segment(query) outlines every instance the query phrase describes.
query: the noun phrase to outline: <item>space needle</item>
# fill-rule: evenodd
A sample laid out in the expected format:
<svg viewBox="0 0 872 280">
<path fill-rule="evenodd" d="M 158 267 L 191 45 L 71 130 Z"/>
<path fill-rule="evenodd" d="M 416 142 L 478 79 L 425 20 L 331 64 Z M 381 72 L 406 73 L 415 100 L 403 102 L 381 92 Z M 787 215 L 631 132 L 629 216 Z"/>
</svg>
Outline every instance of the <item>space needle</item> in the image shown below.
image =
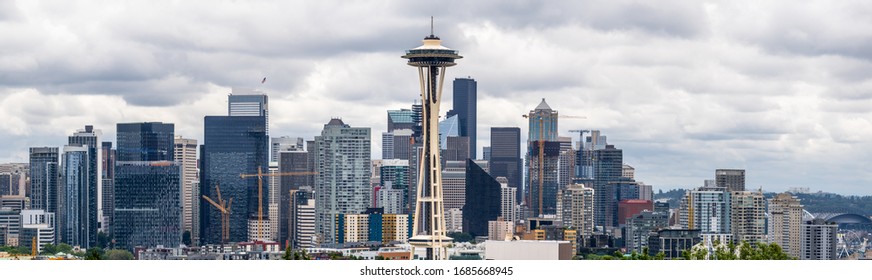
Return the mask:
<svg viewBox="0 0 872 280">
<path fill-rule="evenodd" d="M 442 260 L 447 259 L 447 253 L 446 246 L 452 239 L 446 236 L 442 185 L 438 123 L 441 99 L 444 80 L 445 68 L 456 65 L 455 60 L 462 58 L 457 51 L 448 48 L 441 45 L 441 40 L 433 34 L 433 20 L 431 16 L 431 34 L 423 39 L 423 45 L 407 51 L 403 58 L 408 60 L 407 64 L 418 69 L 420 87 L 422 103 L 422 142 L 423 152 L 420 157 L 418 166 L 417 197 L 414 213 L 413 236 L 408 240 L 411 246 L 410 259 L 414 259 L 415 248 L 426 248 L 426 258 L 430 260 Z"/>
</svg>

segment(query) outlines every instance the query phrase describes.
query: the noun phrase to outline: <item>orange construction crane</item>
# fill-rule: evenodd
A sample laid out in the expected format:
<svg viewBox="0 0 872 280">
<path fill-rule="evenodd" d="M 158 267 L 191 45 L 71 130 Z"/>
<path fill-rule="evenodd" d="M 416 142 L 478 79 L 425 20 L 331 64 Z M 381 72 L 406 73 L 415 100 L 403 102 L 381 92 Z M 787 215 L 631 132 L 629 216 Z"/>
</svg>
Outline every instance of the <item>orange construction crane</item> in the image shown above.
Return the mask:
<svg viewBox="0 0 872 280">
<path fill-rule="evenodd" d="M 542 177 L 543 177 L 544 162 L 544 137 L 543 133 L 544 129 L 544 120 L 541 116 L 538 118 L 539 122 L 539 127 L 538 148 L 538 195 L 539 193 L 538 202 L 538 211 L 539 215 L 542 215 L 543 211 L 543 185 L 544 181 Z M 587 117 L 582 116 L 558 115 L 558 118 L 563 118 L 586 119 Z M 528 186 L 532 184 L 532 176 L 528 176 L 529 178 L 529 182 Z M 525 114 L 521 116 L 528 119 L 532 117 Z M 530 192 L 530 199 L 532 203 L 532 192 Z M 532 169 L 532 162 L 531 160 L 529 168 Z"/>
<path fill-rule="evenodd" d="M 222 244 L 226 243 L 229 238 L 229 220 L 230 210 L 232 202 L 232 198 L 229 199 L 229 201 L 224 201 L 221 196 L 220 187 L 216 184 L 216 193 L 218 197 L 218 201 L 217 203 L 208 197 L 202 194 L 202 198 L 211 204 L 221 213 L 222 235 Z"/>
<path fill-rule="evenodd" d="M 258 236 L 263 239 L 262 231 L 263 227 L 263 222 L 262 192 L 262 181 L 263 177 L 270 177 L 293 176 L 317 175 L 317 172 L 285 172 L 267 173 L 263 173 L 261 167 L 258 167 L 258 170 L 256 174 L 240 174 L 241 178 L 257 177 L 258 179 Z"/>
</svg>

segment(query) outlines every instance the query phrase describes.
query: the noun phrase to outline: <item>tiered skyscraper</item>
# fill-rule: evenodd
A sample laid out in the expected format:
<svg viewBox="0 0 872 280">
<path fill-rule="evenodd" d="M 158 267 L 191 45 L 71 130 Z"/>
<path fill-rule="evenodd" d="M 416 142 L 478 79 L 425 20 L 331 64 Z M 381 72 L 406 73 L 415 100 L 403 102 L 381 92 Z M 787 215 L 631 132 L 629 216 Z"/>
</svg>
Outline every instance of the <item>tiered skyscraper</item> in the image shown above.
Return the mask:
<svg viewBox="0 0 872 280">
<path fill-rule="evenodd" d="M 530 209 L 534 217 L 557 214 L 556 205 L 558 186 L 558 158 L 560 151 L 557 128 L 558 120 L 558 112 L 550 107 L 543 98 L 539 105 L 527 115 L 529 122 L 528 149 L 527 159 L 529 163 L 528 168 L 529 183 L 527 188 L 529 196 Z"/>
<path fill-rule="evenodd" d="M 457 51 L 441 46 L 441 40 L 433 34 L 432 33 L 423 40 L 423 45 L 411 50 L 407 50 L 403 58 L 408 60 L 407 64 L 418 69 L 423 109 L 422 128 L 422 157 L 418 159 L 421 164 L 417 167 L 422 172 L 418 172 L 416 205 L 414 215 L 413 236 L 409 239 L 411 246 L 427 248 L 427 259 L 439 260 L 448 258 L 444 247 L 451 239 L 446 236 L 444 209 L 442 198 L 440 153 L 438 123 L 445 72 L 445 68 L 456 65 L 454 60 L 462 58 Z M 414 250 L 410 253 L 414 256 Z"/>
</svg>

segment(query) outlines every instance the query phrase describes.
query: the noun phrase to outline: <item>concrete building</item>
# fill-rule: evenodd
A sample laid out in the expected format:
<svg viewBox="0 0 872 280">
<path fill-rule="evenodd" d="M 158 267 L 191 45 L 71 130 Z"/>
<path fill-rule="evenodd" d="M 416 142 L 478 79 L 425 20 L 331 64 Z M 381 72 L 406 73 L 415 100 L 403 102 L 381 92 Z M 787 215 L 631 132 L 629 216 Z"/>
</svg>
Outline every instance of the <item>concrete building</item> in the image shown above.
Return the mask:
<svg viewBox="0 0 872 280">
<path fill-rule="evenodd" d="M 198 202 L 201 199 L 199 195 L 199 189 L 194 189 L 194 187 L 199 181 L 199 172 L 197 158 L 198 143 L 196 139 L 188 139 L 177 135 L 174 139 L 174 160 L 181 170 L 182 190 L 182 232 L 189 232 L 192 236 L 192 240 L 197 238 L 193 238 L 194 235 L 199 236 L 199 232 L 195 232 L 195 223 L 200 219 L 194 215 L 195 206 L 199 206 Z"/>
<path fill-rule="evenodd" d="M 572 249 L 572 244 L 568 241 L 537 241 L 529 240 L 507 241 L 499 241 L 489 240 L 485 242 L 485 260 L 571 260 L 575 253 Z"/>
<path fill-rule="evenodd" d="M 276 204 L 276 216 L 270 216 L 271 220 L 276 227 L 277 234 L 275 240 L 282 244 L 291 244 L 293 240 L 292 228 L 293 224 L 292 216 L 294 199 L 290 192 L 299 190 L 305 186 L 309 186 L 311 191 L 312 183 L 309 176 L 296 175 L 290 176 L 272 177 L 272 182 L 278 181 L 275 197 L 272 202 Z M 279 151 L 278 172 L 285 173 L 290 173 L 309 172 L 309 152 L 303 150 L 297 145 L 296 150 L 288 151 Z M 298 203 L 305 204 L 305 200 Z"/>
<path fill-rule="evenodd" d="M 369 183 L 371 176 L 371 136 L 370 128 L 358 127 L 351 127 L 339 119 L 331 119 L 324 127 L 320 136 L 315 136 L 317 170 L 318 174 L 315 181 L 316 211 L 316 233 L 327 243 L 339 243 L 335 238 L 338 233 L 334 220 L 337 214 L 354 214 L 363 213 L 370 205 L 371 192 Z"/>
<path fill-rule="evenodd" d="M 103 219 L 101 222 L 101 231 L 110 235 L 112 235 L 112 225 L 114 222 L 115 196 L 115 178 L 116 150 L 113 149 L 112 142 L 101 142 L 101 148 L 102 176 L 102 190 L 101 194 L 102 198 L 102 211 Z"/>
<path fill-rule="evenodd" d="M 800 260 L 833 260 L 837 259 L 837 253 L 836 249 L 838 241 L 837 238 L 838 224 L 829 224 L 819 218 L 814 220 L 804 222 L 801 226 L 801 239 Z"/>
<path fill-rule="evenodd" d="M 280 137 L 275 137 L 271 138 L 270 149 L 270 162 L 279 162 L 279 153 L 286 151 L 301 151 L 305 152 L 305 142 L 303 138 L 297 137 L 282 136 Z"/>
<path fill-rule="evenodd" d="M 466 201 L 466 163 L 465 159 L 462 161 L 448 161 L 443 165 L 442 176 L 442 185 L 444 206 L 446 210 L 451 209 L 462 209 Z"/>
<path fill-rule="evenodd" d="M 517 188 L 513 187 L 509 187 L 507 177 L 497 177 L 496 179 L 500 184 L 501 188 L 500 197 L 501 204 L 500 217 L 505 221 L 512 223 L 513 225 L 519 220 L 516 209 L 518 205 L 516 201 L 517 193 Z"/>
<path fill-rule="evenodd" d="M 738 243 L 744 241 L 754 244 L 767 241 L 766 234 L 765 200 L 762 191 L 734 191 L 730 193 L 730 230 L 734 240 Z"/>
<path fill-rule="evenodd" d="M 305 187 L 298 190 L 291 190 L 291 199 L 290 212 L 289 231 L 288 235 L 291 240 L 288 245 L 294 249 L 301 248 L 315 248 L 320 242 L 316 234 L 315 217 L 315 204 L 314 193 L 310 187 Z"/>
<path fill-rule="evenodd" d="M 385 213 L 399 214 L 408 213 L 409 206 L 407 202 L 407 198 L 414 188 L 410 186 L 410 171 L 409 160 L 397 159 L 385 159 L 381 161 L 381 165 L 376 171 L 379 175 L 380 182 L 378 184 L 385 192 L 378 195 L 388 200 L 383 201 L 384 206 L 380 205 L 375 207 L 381 207 L 385 208 Z M 399 192 L 399 197 L 396 197 L 396 192 Z M 394 208 L 399 206 L 399 210 Z M 394 191 L 386 191 L 390 189 Z"/>
<path fill-rule="evenodd" d="M 650 200 L 629 199 L 627 200 L 623 200 L 618 203 L 618 225 L 625 225 L 628 219 L 640 213 L 645 210 L 653 212 L 653 202 Z"/>
<path fill-rule="evenodd" d="M 800 200 L 789 193 L 782 193 L 769 200 L 768 211 L 768 230 L 769 242 L 777 244 L 781 247 L 783 251 L 792 257 L 799 259 L 801 256 L 802 232 L 802 224 L 803 207 L 800 203 Z"/>
<path fill-rule="evenodd" d="M 558 218 L 562 223 L 562 225 L 577 230 L 580 235 L 587 236 L 592 234 L 594 229 L 595 196 L 595 192 L 592 188 L 588 188 L 581 184 L 573 184 L 560 191 L 559 202 L 561 211 L 559 213 Z"/>
<path fill-rule="evenodd" d="M 510 221 L 505 221 L 500 219 L 493 221 L 488 221 L 488 240 L 499 241 L 509 241 L 513 239 L 514 233 L 514 224 Z"/>
<path fill-rule="evenodd" d="M 463 232 L 463 211 L 458 208 L 453 208 L 451 209 L 446 209 L 445 213 L 446 225 L 446 232 Z"/>
<path fill-rule="evenodd" d="M 717 187 L 726 189 L 728 191 L 745 191 L 745 169 L 717 169 L 715 176 L 716 185 Z"/>
<path fill-rule="evenodd" d="M 59 148 L 55 147 L 31 147 L 29 150 L 29 160 L 31 183 L 30 193 L 27 194 L 31 199 L 32 208 L 46 210 L 50 212 L 57 213 L 57 209 L 59 178 L 59 156 L 60 158 Z"/>
<path fill-rule="evenodd" d="M 635 168 L 627 164 L 623 164 L 622 167 L 622 177 L 632 179 L 630 180 L 634 180 Z"/>
<path fill-rule="evenodd" d="M 406 213 L 406 209 L 405 198 L 408 196 L 404 190 L 394 189 L 391 181 L 387 181 L 385 186 L 382 186 L 378 191 L 376 195 L 376 203 L 373 207 L 379 208 L 383 208 L 385 214 L 402 214 Z"/>
</svg>

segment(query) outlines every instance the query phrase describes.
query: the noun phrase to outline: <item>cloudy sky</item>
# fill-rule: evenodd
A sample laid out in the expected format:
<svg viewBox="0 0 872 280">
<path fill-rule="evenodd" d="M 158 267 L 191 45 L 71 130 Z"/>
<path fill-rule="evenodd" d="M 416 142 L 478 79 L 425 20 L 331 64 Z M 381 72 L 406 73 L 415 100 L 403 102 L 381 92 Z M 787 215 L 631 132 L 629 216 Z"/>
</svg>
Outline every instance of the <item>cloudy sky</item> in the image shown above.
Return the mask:
<svg viewBox="0 0 872 280">
<path fill-rule="evenodd" d="M 625 162 L 635 167 L 637 179 L 659 188 L 694 187 L 713 177 L 716 168 L 747 168 L 747 187 L 776 191 L 797 187 L 849 194 L 872 194 L 872 19 L 869 1 L 580 1 L 200 1 L 0 1 L 0 162 L 27 162 L 27 146 L 63 146 L 67 135 L 89 123 L 102 130 L 105 139 L 115 141 L 115 123 L 150 121 L 175 122 L 177 135 L 202 139 L 203 116 L 226 114 L 226 97 L 232 87 L 256 87 L 270 95 L 271 134 L 313 138 L 331 117 L 340 117 L 352 126 L 372 127 L 374 136 L 386 130 L 386 109 L 408 108 L 417 96 L 417 73 L 399 57 L 429 33 L 429 16 L 436 16 L 436 32 L 446 46 L 459 50 L 464 58 L 448 72 L 447 80 L 470 76 L 478 81 L 479 150 L 488 143 L 490 126 L 517 126 L 527 132 L 522 116 L 544 98 L 562 114 L 588 117 L 560 120 L 560 130 L 569 137 L 569 129 L 600 129 L 624 154 Z M 373 155 L 380 155 L 380 137 L 373 137 Z M 450 86 L 442 110 L 450 109 Z"/>
</svg>

